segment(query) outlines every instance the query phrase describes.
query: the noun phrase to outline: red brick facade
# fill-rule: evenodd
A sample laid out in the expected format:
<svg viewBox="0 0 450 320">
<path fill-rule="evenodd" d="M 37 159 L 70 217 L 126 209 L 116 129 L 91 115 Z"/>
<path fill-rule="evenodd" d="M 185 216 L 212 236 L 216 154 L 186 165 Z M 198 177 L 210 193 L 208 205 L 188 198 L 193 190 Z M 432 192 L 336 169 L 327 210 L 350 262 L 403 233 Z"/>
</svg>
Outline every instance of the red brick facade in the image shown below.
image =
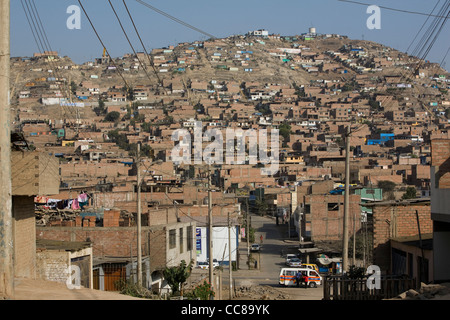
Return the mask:
<svg viewBox="0 0 450 320">
<path fill-rule="evenodd" d="M 435 173 L 436 175 L 436 188 L 442 189 L 446 189 L 450 188 L 450 140 L 446 139 L 436 139 L 431 141 L 432 157 L 432 166 L 436 167 Z"/>
<path fill-rule="evenodd" d="M 418 236 L 418 226 L 417 222 L 416 211 L 418 211 L 421 234 L 429 234 L 433 232 L 430 203 L 426 202 L 420 204 L 396 203 L 392 202 L 374 206 L 373 217 L 373 256 L 374 264 L 380 266 L 381 270 L 389 270 L 391 258 L 390 245 L 389 239 L 412 236 Z"/>
</svg>

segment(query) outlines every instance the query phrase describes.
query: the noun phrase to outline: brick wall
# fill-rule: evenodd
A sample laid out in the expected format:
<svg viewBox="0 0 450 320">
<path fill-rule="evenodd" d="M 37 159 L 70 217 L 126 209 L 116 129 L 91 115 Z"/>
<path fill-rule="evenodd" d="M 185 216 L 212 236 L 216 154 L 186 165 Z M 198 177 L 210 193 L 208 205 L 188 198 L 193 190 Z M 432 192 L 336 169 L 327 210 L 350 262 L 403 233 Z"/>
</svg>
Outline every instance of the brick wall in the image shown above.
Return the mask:
<svg viewBox="0 0 450 320">
<path fill-rule="evenodd" d="M 13 196 L 12 207 L 13 205 L 14 235 L 14 272 L 17 277 L 34 278 L 35 276 L 35 262 L 36 252 L 35 229 L 34 197 L 18 196 Z"/>
<path fill-rule="evenodd" d="M 446 189 L 450 188 L 450 140 L 446 139 L 436 139 L 431 141 L 432 159 L 432 166 L 437 167 L 435 171 L 436 179 L 435 178 L 436 187 L 442 189 Z"/>
<path fill-rule="evenodd" d="M 42 239 L 68 241 L 91 241 L 93 244 L 93 256 L 121 256 L 130 257 L 130 244 L 131 246 L 131 254 L 136 256 L 136 245 L 137 241 L 136 236 L 136 228 L 132 227 L 118 227 L 114 228 L 86 227 L 36 227 L 36 239 Z M 146 242 L 144 228 L 143 227 L 142 239 L 143 246 Z"/>
<path fill-rule="evenodd" d="M 88 241 L 92 242 L 93 257 L 111 256 L 124 257 L 137 256 L 136 246 L 137 242 L 137 238 L 136 227 L 113 227 L 109 228 L 101 227 L 36 227 L 36 239 L 42 239 L 68 241 Z M 177 265 L 183 259 L 187 262 L 196 257 L 195 250 L 195 243 L 192 243 L 192 251 L 187 251 L 187 239 L 193 239 L 194 234 L 189 238 L 187 230 L 191 223 L 174 223 L 167 225 L 162 225 L 154 227 L 142 227 L 142 252 L 143 256 L 150 255 L 150 263 L 151 271 L 163 268 L 167 265 Z M 168 242 L 168 229 L 177 229 L 176 245 L 175 248 L 169 249 Z M 184 228 L 183 252 L 180 253 L 180 244 L 178 232 L 180 228 Z M 171 259 L 167 259 L 169 251 L 171 254 Z M 195 230 L 195 224 L 193 224 L 192 230 Z"/>
<path fill-rule="evenodd" d="M 64 251 L 58 251 L 54 250 L 50 251 L 44 250 L 38 250 L 36 254 L 36 267 L 37 271 L 36 278 L 39 279 L 58 282 L 61 283 L 65 283 L 68 278 L 69 274 L 68 273 L 69 261 L 68 253 Z"/>
<path fill-rule="evenodd" d="M 373 226 L 374 232 L 373 237 L 373 254 L 374 264 L 378 265 L 383 270 L 388 270 L 390 267 L 390 248 L 389 239 L 400 237 L 414 236 L 418 235 L 418 228 L 416 214 L 418 210 L 421 234 L 428 234 L 433 232 L 431 216 L 431 210 L 429 205 L 378 205 L 374 207 L 373 216 Z"/>
<path fill-rule="evenodd" d="M 343 229 L 344 201 L 344 195 L 329 195 L 318 194 L 314 195 L 305 195 L 304 205 L 309 205 L 309 213 L 306 214 L 306 231 L 311 231 L 311 239 L 316 241 L 321 240 L 338 240 L 342 239 Z M 349 235 L 353 234 L 353 217 L 356 217 L 356 232 L 360 231 L 360 225 L 358 222 L 360 218 L 361 211 L 360 206 L 360 195 L 350 195 L 349 200 L 350 207 L 348 220 L 349 230 Z"/>
</svg>

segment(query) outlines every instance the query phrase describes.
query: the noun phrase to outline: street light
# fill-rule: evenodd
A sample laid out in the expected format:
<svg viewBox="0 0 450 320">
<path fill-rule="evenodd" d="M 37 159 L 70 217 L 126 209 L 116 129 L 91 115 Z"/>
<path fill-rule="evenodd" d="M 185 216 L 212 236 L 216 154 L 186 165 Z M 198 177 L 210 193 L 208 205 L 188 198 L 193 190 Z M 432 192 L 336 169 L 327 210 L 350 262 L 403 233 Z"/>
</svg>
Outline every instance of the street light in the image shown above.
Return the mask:
<svg viewBox="0 0 450 320">
<path fill-rule="evenodd" d="M 141 188 L 143 180 L 145 176 L 141 179 L 140 174 L 140 143 L 138 143 L 137 146 L 136 164 L 137 170 L 137 282 L 139 287 L 142 286 L 142 256 L 141 221 Z M 159 159 L 150 163 L 148 166 L 157 165 L 161 164 L 163 161 Z"/>
</svg>

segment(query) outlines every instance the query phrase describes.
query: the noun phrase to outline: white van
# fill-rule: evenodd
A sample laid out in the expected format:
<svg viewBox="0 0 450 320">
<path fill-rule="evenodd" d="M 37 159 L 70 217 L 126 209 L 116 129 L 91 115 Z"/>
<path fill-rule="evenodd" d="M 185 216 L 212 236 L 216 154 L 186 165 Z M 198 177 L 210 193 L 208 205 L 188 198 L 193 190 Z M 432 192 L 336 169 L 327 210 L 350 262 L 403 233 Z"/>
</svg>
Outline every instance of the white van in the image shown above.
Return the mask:
<svg viewBox="0 0 450 320">
<path fill-rule="evenodd" d="M 322 278 L 319 273 L 312 269 L 308 268 L 281 268 L 279 276 L 279 284 L 286 286 L 293 286 L 297 285 L 296 276 L 298 272 L 306 272 L 308 277 L 309 287 L 316 287 L 322 284 Z"/>
</svg>

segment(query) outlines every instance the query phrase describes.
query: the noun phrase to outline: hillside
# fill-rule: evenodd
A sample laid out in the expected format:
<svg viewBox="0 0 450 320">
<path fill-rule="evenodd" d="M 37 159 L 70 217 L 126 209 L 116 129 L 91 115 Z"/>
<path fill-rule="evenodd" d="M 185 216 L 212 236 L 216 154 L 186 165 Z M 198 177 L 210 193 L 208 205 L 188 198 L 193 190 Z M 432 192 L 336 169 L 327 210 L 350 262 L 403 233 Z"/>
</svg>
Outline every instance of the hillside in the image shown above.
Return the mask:
<svg viewBox="0 0 450 320">
<path fill-rule="evenodd" d="M 212 96 L 219 102 L 259 100 L 250 94 L 252 89 L 261 91 L 270 84 L 299 88 L 324 84 L 337 90 L 355 90 L 368 94 L 393 93 L 397 100 L 403 99 L 404 91 L 398 88 L 412 87 L 407 98 L 413 101 L 419 97 L 429 98 L 425 103 L 448 100 L 447 84 L 448 73 L 437 65 L 424 62 L 393 49 L 374 42 L 349 39 L 338 35 L 318 35 L 314 37 L 273 35 L 264 38 L 255 36 L 239 36 L 180 44 L 174 47 L 155 49 L 150 54 L 153 65 L 144 53 L 130 54 L 111 60 L 105 57 L 79 65 L 73 63 L 70 57 L 43 55 L 39 57 L 17 57 L 11 59 L 11 94 L 13 106 L 27 109 L 28 113 L 46 114 L 50 117 L 91 119 L 96 116 L 89 107 L 63 110 L 59 107 L 61 100 L 96 107 L 100 98 L 107 103 L 130 103 L 128 95 L 133 90 L 135 102 L 172 104 L 175 99 L 187 99 L 192 106 Z M 445 82 L 433 83 L 438 76 L 442 76 Z M 142 94 L 146 98 L 136 99 L 137 94 Z M 417 101 L 412 106 L 424 104 Z M 191 83 L 199 84 L 195 89 Z"/>
</svg>

